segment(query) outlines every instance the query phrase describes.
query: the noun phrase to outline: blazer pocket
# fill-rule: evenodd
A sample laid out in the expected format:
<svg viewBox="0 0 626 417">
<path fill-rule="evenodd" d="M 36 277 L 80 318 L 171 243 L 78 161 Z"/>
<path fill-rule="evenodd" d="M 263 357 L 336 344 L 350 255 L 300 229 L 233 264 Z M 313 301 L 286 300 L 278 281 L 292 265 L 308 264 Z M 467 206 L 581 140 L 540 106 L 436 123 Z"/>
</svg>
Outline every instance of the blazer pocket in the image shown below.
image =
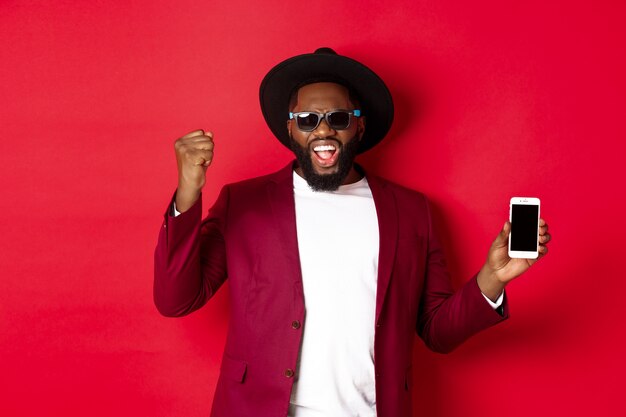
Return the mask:
<svg viewBox="0 0 626 417">
<path fill-rule="evenodd" d="M 224 355 L 222 361 L 220 372 L 223 376 L 229 379 L 239 383 L 243 383 L 244 381 L 247 369 L 247 363 L 239 360 L 234 359 Z"/>
</svg>

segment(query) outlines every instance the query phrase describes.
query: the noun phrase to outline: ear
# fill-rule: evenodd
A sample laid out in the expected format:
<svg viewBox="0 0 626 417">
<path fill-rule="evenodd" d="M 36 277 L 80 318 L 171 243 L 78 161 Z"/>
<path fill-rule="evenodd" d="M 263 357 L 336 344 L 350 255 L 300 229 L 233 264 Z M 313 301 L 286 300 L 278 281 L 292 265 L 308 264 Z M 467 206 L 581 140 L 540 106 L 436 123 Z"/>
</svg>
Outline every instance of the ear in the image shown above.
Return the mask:
<svg viewBox="0 0 626 417">
<path fill-rule="evenodd" d="M 288 120 L 287 121 L 287 128 L 289 135 L 290 136 L 291 136 L 292 124 L 292 120 L 290 119 Z"/>
<path fill-rule="evenodd" d="M 357 125 L 357 132 L 359 136 L 359 141 L 362 138 L 365 132 L 365 128 L 366 122 L 365 117 L 362 116 L 357 119 L 358 120 Z"/>
</svg>

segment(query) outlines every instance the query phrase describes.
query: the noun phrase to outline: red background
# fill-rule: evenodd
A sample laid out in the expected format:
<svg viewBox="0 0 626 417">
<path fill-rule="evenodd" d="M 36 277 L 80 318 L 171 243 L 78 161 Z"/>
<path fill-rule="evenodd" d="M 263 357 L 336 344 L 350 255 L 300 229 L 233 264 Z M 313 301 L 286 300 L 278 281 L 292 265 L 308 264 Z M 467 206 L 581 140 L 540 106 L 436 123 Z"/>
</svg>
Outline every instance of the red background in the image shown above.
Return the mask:
<svg viewBox="0 0 626 417">
<path fill-rule="evenodd" d="M 625 415 L 624 390 L 625 355 L 623 246 L 626 92 L 626 6 L 622 1 L 568 2 L 341 1 L 289 2 L 216 1 L 46 2 L 0 1 L 0 179 L 0 416 L 207 416 L 215 386 L 228 319 L 228 287 L 203 309 L 183 319 L 161 318 L 152 303 L 152 256 L 161 217 L 177 182 L 172 141 L 190 130 L 207 127 L 215 133 L 216 156 L 204 195 L 205 210 L 224 183 L 272 171 L 285 165 L 291 156 L 271 135 L 258 109 L 258 86 L 266 71 L 282 59 L 326 45 L 366 63 L 388 82 L 396 103 L 396 122 L 386 141 L 360 159 L 365 168 L 431 196 L 457 286 L 480 268 L 488 248 L 508 214 L 510 196 L 538 196 L 554 236 L 550 255 L 508 288 L 512 319 L 474 338 L 450 355 L 436 355 L 417 343 L 414 362 L 416 416 L 478 416 Z"/>
</svg>

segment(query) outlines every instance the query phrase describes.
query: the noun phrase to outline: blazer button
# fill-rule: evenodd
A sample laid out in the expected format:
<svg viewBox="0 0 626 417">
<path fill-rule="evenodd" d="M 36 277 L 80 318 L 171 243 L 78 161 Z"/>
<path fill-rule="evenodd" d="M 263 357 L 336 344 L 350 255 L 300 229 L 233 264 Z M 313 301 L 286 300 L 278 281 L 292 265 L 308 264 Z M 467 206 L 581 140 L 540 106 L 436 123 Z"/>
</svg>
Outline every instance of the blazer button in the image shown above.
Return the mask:
<svg viewBox="0 0 626 417">
<path fill-rule="evenodd" d="M 295 321 L 292 321 L 291 325 L 293 329 L 299 329 L 301 326 L 300 322 L 297 320 L 293 320 Z"/>
<path fill-rule="evenodd" d="M 292 378 L 294 375 L 294 371 L 291 369 L 289 368 L 284 371 L 284 376 L 288 378 Z"/>
</svg>

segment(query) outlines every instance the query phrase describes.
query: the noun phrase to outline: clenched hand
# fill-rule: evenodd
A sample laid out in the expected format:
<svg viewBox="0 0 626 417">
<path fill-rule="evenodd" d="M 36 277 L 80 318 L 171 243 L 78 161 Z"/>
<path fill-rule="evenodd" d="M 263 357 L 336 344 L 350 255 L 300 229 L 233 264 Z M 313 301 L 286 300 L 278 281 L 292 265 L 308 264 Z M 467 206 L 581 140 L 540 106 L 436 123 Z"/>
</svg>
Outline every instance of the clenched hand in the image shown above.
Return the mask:
<svg viewBox="0 0 626 417">
<path fill-rule="evenodd" d="M 179 212 L 183 212 L 189 209 L 197 200 L 206 181 L 206 172 L 213 159 L 214 151 L 213 133 L 202 130 L 196 130 L 183 136 L 177 140 L 174 145 L 178 170 L 178 187 L 176 197 L 176 207 Z"/>
</svg>

